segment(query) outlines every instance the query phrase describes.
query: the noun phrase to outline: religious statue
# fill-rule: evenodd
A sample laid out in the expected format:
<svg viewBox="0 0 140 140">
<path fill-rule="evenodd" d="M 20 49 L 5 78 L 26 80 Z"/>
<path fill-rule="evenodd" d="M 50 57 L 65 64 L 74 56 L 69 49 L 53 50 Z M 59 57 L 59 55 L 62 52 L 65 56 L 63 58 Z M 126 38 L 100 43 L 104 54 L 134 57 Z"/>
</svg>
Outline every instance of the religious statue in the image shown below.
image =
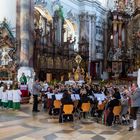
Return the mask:
<svg viewBox="0 0 140 140">
<path fill-rule="evenodd" d="M 0 50 L 1 52 L 1 65 L 6 66 L 4 65 L 8 65 L 9 62 L 12 61 L 12 60 L 8 53 L 9 53 L 10 49 L 5 47 Z"/>
<path fill-rule="evenodd" d="M 81 72 L 79 71 L 81 71 L 79 66 L 78 66 L 74 73 L 74 79 L 75 81 L 79 81 L 80 75 Z"/>
<path fill-rule="evenodd" d="M 124 11 L 125 7 L 124 0 L 119 0 L 118 7 L 119 11 Z"/>
<path fill-rule="evenodd" d="M 76 81 L 84 81 L 84 77 L 85 73 L 84 69 L 81 67 L 80 66 L 81 61 L 82 59 L 80 55 L 77 55 L 75 59 L 75 60 L 77 64 L 77 68 L 73 68 L 72 72 L 68 73 L 68 76 L 69 80 Z"/>
</svg>

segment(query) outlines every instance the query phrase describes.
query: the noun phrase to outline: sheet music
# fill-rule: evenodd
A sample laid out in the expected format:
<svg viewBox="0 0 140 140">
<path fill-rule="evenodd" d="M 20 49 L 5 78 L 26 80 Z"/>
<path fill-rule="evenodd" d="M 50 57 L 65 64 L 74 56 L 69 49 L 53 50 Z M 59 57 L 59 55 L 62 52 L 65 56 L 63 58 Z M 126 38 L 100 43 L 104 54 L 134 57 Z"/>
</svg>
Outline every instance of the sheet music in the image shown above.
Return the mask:
<svg viewBox="0 0 140 140">
<path fill-rule="evenodd" d="M 71 94 L 71 98 L 74 102 L 76 99 L 74 94 Z"/>
<path fill-rule="evenodd" d="M 79 94 L 73 94 L 75 95 L 75 99 L 78 100 L 80 100 L 80 98 Z"/>
<path fill-rule="evenodd" d="M 55 94 L 56 101 L 57 100 L 61 100 L 63 96 L 63 94 Z"/>
<path fill-rule="evenodd" d="M 52 93 L 46 92 L 45 95 L 47 95 L 48 99 L 52 99 L 52 95 L 55 95 Z"/>
<path fill-rule="evenodd" d="M 93 100 L 91 101 L 94 101 L 94 97 L 92 96 L 87 96 L 91 99 Z"/>
<path fill-rule="evenodd" d="M 94 95 L 97 99 L 98 101 L 102 101 L 106 99 L 106 95 L 105 97 L 104 93 L 100 94 L 94 94 Z"/>
</svg>

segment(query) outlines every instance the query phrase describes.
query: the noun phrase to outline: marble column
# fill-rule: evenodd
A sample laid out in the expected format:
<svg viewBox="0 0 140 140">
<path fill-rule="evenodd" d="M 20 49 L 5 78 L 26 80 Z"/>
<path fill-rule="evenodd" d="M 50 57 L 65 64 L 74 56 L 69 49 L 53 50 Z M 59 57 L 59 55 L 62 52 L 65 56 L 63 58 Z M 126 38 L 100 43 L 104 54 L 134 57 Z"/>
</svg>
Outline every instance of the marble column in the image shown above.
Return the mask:
<svg viewBox="0 0 140 140">
<path fill-rule="evenodd" d="M 107 45 L 108 35 L 108 30 L 107 19 L 105 23 L 105 29 L 104 27 L 105 32 L 104 37 L 104 65 L 103 69 L 105 72 L 107 67 L 107 63 L 108 49 Z"/>
<path fill-rule="evenodd" d="M 19 80 L 23 72 L 26 74 L 24 75 L 31 77 L 29 78 L 34 78 L 34 71 L 32 67 L 31 68 L 29 64 L 30 58 L 30 54 L 34 53 L 33 52 L 33 44 L 31 43 L 32 41 L 31 37 L 32 33 L 32 28 L 30 27 L 34 24 L 32 24 L 33 18 L 30 17 L 34 15 L 30 15 L 33 14 L 32 10 L 33 10 L 32 5 L 32 3 L 33 5 L 32 0 L 20 0 L 19 6 L 20 8 L 20 12 L 19 21 L 21 22 L 17 24 L 20 24 L 20 67 L 18 71 L 18 78 L 17 76 L 18 80 Z"/>
<path fill-rule="evenodd" d="M 96 57 L 96 46 L 95 42 L 96 40 L 95 35 L 96 37 L 96 16 L 94 16 L 96 15 L 92 16 L 91 21 L 91 34 L 92 32 L 91 36 L 92 40 L 91 45 L 92 43 L 92 50 L 91 48 L 92 53 L 91 51 L 92 61 L 95 61 Z"/>
<path fill-rule="evenodd" d="M 30 42 L 29 47 L 30 45 L 29 50 L 29 66 L 32 67 L 33 67 L 33 57 L 34 45 L 33 47 L 34 41 L 34 35 L 33 37 L 34 31 L 34 1 L 32 0 L 30 0 L 30 28 L 29 26 L 30 30 L 29 32 L 30 34 L 29 38 L 30 36 Z"/>
<path fill-rule="evenodd" d="M 118 30 L 117 26 L 118 22 L 115 18 L 113 21 L 113 46 L 114 48 L 118 47 L 118 35 L 117 28 Z"/>
<path fill-rule="evenodd" d="M 80 29 L 79 40 L 80 42 L 85 41 L 89 43 L 89 18 L 88 20 L 89 16 L 88 13 L 81 13 L 79 17 L 80 19 Z"/>
<path fill-rule="evenodd" d="M 29 48 L 30 42 L 29 37 L 30 31 L 29 33 L 30 21 L 30 0 L 20 0 L 20 38 L 21 42 L 20 57 L 20 65 L 23 66 L 29 66 Z"/>
<path fill-rule="evenodd" d="M 92 15 L 90 15 L 89 26 L 89 58 L 88 69 L 88 73 L 90 76 L 90 72 L 91 60 L 92 54 L 91 56 L 92 44 L 92 31 L 91 30 L 92 26 L 91 22 L 92 18 Z"/>
<path fill-rule="evenodd" d="M 20 23 L 19 25 L 20 21 L 20 1 L 18 0 L 16 0 L 16 38 L 18 46 L 17 49 L 17 56 L 20 56 Z M 21 58 L 18 58 L 18 63 L 20 60 L 19 59 Z"/>
<path fill-rule="evenodd" d="M 122 26 L 123 22 L 121 21 L 119 21 L 118 24 L 118 47 L 121 48 L 122 48 Z"/>
</svg>

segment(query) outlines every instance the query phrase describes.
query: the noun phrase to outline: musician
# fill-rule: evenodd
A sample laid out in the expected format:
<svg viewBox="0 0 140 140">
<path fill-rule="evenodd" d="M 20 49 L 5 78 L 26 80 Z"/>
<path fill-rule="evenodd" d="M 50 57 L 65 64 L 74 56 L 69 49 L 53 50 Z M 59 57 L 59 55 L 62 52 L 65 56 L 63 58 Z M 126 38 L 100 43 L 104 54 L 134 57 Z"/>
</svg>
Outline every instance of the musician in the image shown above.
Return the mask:
<svg viewBox="0 0 140 140">
<path fill-rule="evenodd" d="M 140 88 L 136 85 L 138 84 L 134 83 L 131 85 L 131 92 L 132 92 L 130 96 L 131 100 L 130 116 L 130 122 L 129 131 L 131 131 L 137 128 L 137 113 L 140 106 Z"/>
<path fill-rule="evenodd" d="M 91 103 L 92 102 L 90 98 L 89 98 L 87 94 L 84 90 L 81 90 L 85 92 L 80 93 L 82 94 L 81 95 L 80 99 L 78 103 L 78 107 L 77 105 L 78 109 L 82 110 L 81 109 L 81 107 L 83 103 Z M 87 114 L 83 113 L 83 117 L 85 118 L 85 115 Z"/>
<path fill-rule="evenodd" d="M 111 102 L 110 100 L 107 106 L 108 111 L 109 109 L 109 113 L 107 117 L 107 125 L 110 126 L 112 125 L 113 119 L 114 117 L 113 110 L 115 106 L 119 106 L 121 104 L 119 100 L 117 95 L 115 94 L 113 94 Z"/>
<path fill-rule="evenodd" d="M 39 80 L 40 79 L 36 78 L 34 83 L 33 86 L 33 100 L 34 98 L 33 105 L 33 110 L 31 111 L 35 112 L 39 112 L 38 107 L 38 97 L 40 94 L 40 90 L 41 92 L 42 88 L 39 82 Z"/>
<path fill-rule="evenodd" d="M 62 116 L 63 110 L 64 105 L 68 105 L 66 104 L 70 105 L 70 104 L 74 105 L 73 100 L 72 102 L 71 96 L 68 91 L 69 90 L 65 90 L 63 94 L 63 96 L 61 100 L 62 105 L 60 111 L 59 121 L 61 124 L 62 120 Z M 73 121 L 73 116 L 69 115 L 65 116 L 64 115 L 65 121 L 70 120 L 68 121 Z M 69 118 L 69 119 L 68 120 L 68 118 Z"/>
</svg>

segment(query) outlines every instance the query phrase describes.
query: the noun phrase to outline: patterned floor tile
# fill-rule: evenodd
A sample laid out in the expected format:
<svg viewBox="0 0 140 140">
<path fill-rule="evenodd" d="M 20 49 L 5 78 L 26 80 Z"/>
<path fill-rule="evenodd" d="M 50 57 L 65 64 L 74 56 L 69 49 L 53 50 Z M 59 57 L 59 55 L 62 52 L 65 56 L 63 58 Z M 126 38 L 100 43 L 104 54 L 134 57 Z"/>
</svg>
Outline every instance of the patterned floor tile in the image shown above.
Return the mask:
<svg viewBox="0 0 140 140">
<path fill-rule="evenodd" d="M 43 139 L 48 140 L 56 140 L 57 136 L 55 134 L 51 134 L 43 137 L 45 138 Z"/>
<path fill-rule="evenodd" d="M 81 129 L 83 127 L 79 125 L 75 125 L 71 127 L 72 129 L 77 130 Z"/>
<path fill-rule="evenodd" d="M 21 110 L 16 112 L 11 110 L 0 111 L 0 140 L 139 140 L 139 134 L 140 126 L 139 124 L 139 128 L 136 131 L 132 132 L 128 132 L 127 130 L 128 126 L 118 125 L 110 127 L 108 127 L 99 123 L 94 122 L 92 118 L 83 119 L 81 120 L 77 120 L 73 123 L 69 122 L 60 124 L 59 122 L 58 124 L 58 118 L 53 119 L 49 116 L 47 112 L 42 111 L 38 113 L 32 113 L 32 105 L 21 105 Z M 138 119 L 140 120 L 140 116 Z M 140 124 L 140 121 L 138 123 Z"/>
<path fill-rule="evenodd" d="M 102 134 L 112 135 L 118 132 L 116 131 L 104 131 L 99 134 Z"/>
<path fill-rule="evenodd" d="M 80 132 L 79 130 L 80 134 L 96 134 L 92 131 L 88 130 L 83 131 L 85 130 L 81 130 Z"/>
<path fill-rule="evenodd" d="M 12 140 L 36 140 L 36 139 L 25 136 L 24 136 L 22 137 L 20 137 Z"/>
<path fill-rule="evenodd" d="M 97 135 L 91 138 L 93 140 L 103 140 L 107 139 L 101 136 Z"/>
<path fill-rule="evenodd" d="M 67 133 L 71 133 L 75 130 L 61 130 L 55 133 L 64 133 L 69 134 Z"/>
<path fill-rule="evenodd" d="M 12 137 L 26 132 L 26 133 L 31 130 L 30 128 L 26 128 L 18 125 L 19 126 L 13 126 L 5 128 L 0 129 L 0 137 L 1 139 L 6 138 Z"/>
</svg>

